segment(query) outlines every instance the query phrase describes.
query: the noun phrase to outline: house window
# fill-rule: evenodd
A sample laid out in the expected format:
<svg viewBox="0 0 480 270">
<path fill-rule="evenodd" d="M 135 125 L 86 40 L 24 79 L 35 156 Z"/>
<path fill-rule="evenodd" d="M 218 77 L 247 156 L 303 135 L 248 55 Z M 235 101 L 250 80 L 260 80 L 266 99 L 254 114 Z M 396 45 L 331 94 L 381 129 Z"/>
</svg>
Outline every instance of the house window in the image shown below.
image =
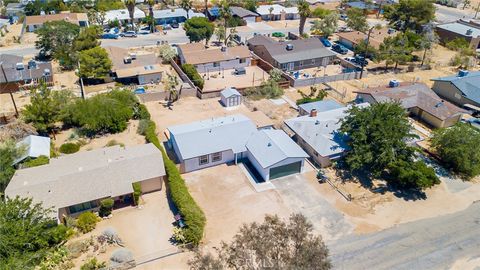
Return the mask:
<svg viewBox="0 0 480 270">
<path fill-rule="evenodd" d="M 220 152 L 215 152 L 217 153 L 213 153 L 212 156 L 212 162 L 217 162 L 222 160 L 222 153 Z"/>
<path fill-rule="evenodd" d="M 239 64 L 240 62 L 241 64 L 246 62 L 246 58 L 240 58 L 239 60 Z"/>
<path fill-rule="evenodd" d="M 209 156 L 207 155 L 203 155 L 205 156 L 200 156 L 199 159 L 199 165 L 204 165 L 209 163 Z"/>
<path fill-rule="evenodd" d="M 69 207 L 69 210 L 70 214 L 73 214 L 87 210 L 97 207 L 97 203 L 94 201 L 90 201 L 92 202 L 88 202 L 75 205 Z"/>
<path fill-rule="evenodd" d="M 218 62 L 213 62 L 213 66 L 215 67 L 219 67 L 220 65 L 220 63 Z"/>
</svg>

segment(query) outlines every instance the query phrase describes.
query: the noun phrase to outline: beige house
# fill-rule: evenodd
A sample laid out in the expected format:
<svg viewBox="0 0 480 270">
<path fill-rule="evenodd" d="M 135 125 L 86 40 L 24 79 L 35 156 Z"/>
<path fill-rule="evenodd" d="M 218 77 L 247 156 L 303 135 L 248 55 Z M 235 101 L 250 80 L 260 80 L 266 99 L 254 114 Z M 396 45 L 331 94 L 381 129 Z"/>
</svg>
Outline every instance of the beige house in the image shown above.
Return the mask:
<svg viewBox="0 0 480 270">
<path fill-rule="evenodd" d="M 101 200 L 113 197 L 116 207 L 132 204 L 133 183 L 139 182 L 143 193 L 151 192 L 162 189 L 165 170 L 162 155 L 158 148 L 151 144 L 144 144 L 125 148 L 118 146 L 104 148 L 90 151 L 86 151 L 51 159 L 49 164 L 25 169 L 17 170 L 5 191 L 5 195 L 10 198 L 17 196 L 32 198 L 35 203 L 42 203 L 43 207 L 54 209 L 53 215 L 59 222 L 66 216 L 75 216 L 85 211 L 97 211 Z"/>
<path fill-rule="evenodd" d="M 79 25 L 81 27 L 89 27 L 88 17 L 86 13 L 61 13 L 59 14 L 48 14 L 43 15 L 29 16 L 25 17 L 24 23 L 24 27 L 25 31 L 29 32 L 33 32 L 37 29 L 41 27 L 44 23 L 52 21 L 59 21 L 63 20 L 71 23 Z"/>
</svg>

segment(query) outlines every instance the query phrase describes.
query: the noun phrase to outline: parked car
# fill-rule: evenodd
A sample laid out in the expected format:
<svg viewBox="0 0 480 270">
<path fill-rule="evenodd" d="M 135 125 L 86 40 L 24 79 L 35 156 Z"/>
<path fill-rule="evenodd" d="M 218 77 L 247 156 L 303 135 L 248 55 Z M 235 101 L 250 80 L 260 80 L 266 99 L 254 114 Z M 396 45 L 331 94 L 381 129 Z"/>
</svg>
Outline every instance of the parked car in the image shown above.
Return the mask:
<svg viewBox="0 0 480 270">
<path fill-rule="evenodd" d="M 107 34 L 102 34 L 101 37 L 103 39 L 118 39 L 118 35 L 117 34 L 109 33 L 105 33 Z"/>
<path fill-rule="evenodd" d="M 327 38 L 321 37 L 320 40 L 325 47 L 331 47 L 332 45 L 331 43 Z"/>
<path fill-rule="evenodd" d="M 273 37 L 282 38 L 280 37 L 285 37 L 285 34 L 281 32 L 273 32 L 272 35 Z"/>
<path fill-rule="evenodd" d="M 366 58 L 362 56 L 358 56 L 358 55 L 354 58 L 354 62 L 360 65 L 367 66 L 369 62 L 367 61 L 369 60 L 364 59 Z"/>
<path fill-rule="evenodd" d="M 134 31 L 127 31 L 122 33 L 119 35 L 122 37 L 137 37 L 137 33 Z"/>
<path fill-rule="evenodd" d="M 137 33 L 141 35 L 145 35 L 150 34 L 150 30 L 141 30 L 137 32 Z"/>
<path fill-rule="evenodd" d="M 355 58 L 353 57 L 345 57 L 344 59 L 349 62 L 355 63 Z"/>
<path fill-rule="evenodd" d="M 343 46 L 339 44 L 335 44 L 332 46 L 332 50 L 341 54 L 346 54 L 348 53 L 348 49 L 347 49 Z"/>
<path fill-rule="evenodd" d="M 172 28 L 179 28 L 179 23 L 176 21 L 174 21 L 170 24 Z"/>
</svg>

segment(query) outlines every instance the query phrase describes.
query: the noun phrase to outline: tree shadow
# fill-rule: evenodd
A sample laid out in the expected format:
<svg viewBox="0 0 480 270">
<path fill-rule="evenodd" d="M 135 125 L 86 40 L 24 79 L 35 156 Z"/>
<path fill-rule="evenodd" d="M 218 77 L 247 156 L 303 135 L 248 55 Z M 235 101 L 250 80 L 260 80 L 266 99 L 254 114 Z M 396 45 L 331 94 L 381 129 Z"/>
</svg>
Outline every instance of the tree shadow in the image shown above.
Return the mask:
<svg viewBox="0 0 480 270">
<path fill-rule="evenodd" d="M 364 170 L 351 170 L 346 163 L 344 159 L 341 159 L 336 162 L 335 167 L 336 175 L 342 179 L 342 182 L 350 181 L 354 182 L 358 182 L 362 187 L 369 189 L 371 189 L 373 185 L 372 180 L 372 179 L 368 173 Z"/>
</svg>

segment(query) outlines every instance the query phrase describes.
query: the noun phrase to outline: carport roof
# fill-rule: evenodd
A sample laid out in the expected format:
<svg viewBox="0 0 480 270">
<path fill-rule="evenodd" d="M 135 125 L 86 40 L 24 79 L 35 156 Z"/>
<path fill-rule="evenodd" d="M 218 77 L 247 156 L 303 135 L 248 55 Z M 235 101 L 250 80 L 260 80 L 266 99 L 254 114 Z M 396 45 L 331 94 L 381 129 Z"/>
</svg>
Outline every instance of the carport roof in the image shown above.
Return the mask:
<svg viewBox="0 0 480 270">
<path fill-rule="evenodd" d="M 248 150 L 263 168 L 265 169 L 288 158 L 305 158 L 309 156 L 294 142 L 291 139 L 286 133 L 280 130 L 267 129 L 257 131 L 248 141 L 246 147 Z"/>
</svg>

